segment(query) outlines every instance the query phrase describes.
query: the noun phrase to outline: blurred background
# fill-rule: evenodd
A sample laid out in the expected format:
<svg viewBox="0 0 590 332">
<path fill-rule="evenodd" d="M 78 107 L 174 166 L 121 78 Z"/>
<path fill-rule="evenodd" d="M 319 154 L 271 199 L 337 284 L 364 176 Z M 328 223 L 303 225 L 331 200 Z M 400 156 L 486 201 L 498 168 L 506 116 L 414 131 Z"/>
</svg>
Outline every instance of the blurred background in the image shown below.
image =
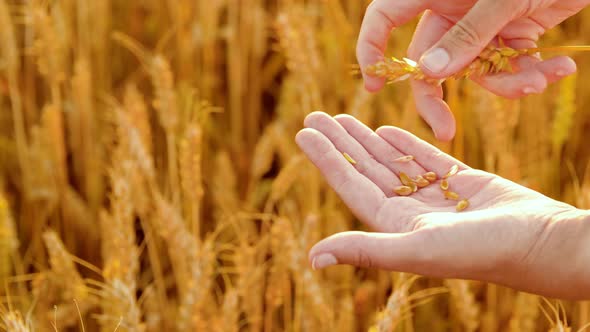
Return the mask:
<svg viewBox="0 0 590 332">
<path fill-rule="evenodd" d="M 580 72 L 550 87 L 544 94 L 514 101 L 493 96 L 472 82 L 448 80 L 443 87 L 458 123 L 457 137 L 450 143 L 438 144 L 415 110 L 407 83 L 391 85 L 375 95 L 364 92 L 360 78 L 352 74 L 356 36 L 368 1 L 348 0 L 98 0 L 0 0 L 0 297 L 0 327 L 8 331 L 498 331 L 575 331 L 590 321 L 590 303 L 559 302 L 480 282 L 430 279 L 403 274 L 341 266 L 318 272 L 311 271 L 306 252 L 320 238 L 340 231 L 363 228 L 296 147 L 294 138 L 308 112 L 349 113 L 374 128 L 386 124 L 407 129 L 474 167 L 490 171 L 581 208 L 590 208 L 590 87 L 590 54 L 573 54 Z M 540 43 L 546 46 L 589 44 L 590 10 L 585 11 L 549 32 Z M 416 22 L 393 31 L 388 55 L 404 56 Z"/>
</svg>

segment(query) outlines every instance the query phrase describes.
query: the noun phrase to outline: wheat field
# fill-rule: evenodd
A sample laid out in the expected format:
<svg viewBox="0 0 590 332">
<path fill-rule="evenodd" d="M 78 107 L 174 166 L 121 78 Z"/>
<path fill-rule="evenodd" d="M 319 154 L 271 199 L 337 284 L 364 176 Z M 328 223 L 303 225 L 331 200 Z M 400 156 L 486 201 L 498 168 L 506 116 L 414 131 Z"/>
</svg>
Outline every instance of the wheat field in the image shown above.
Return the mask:
<svg viewBox="0 0 590 332">
<path fill-rule="evenodd" d="M 580 72 L 552 86 L 543 94 L 515 101 L 498 98 L 468 80 L 448 80 L 443 87 L 458 124 L 457 137 L 450 143 L 438 143 L 416 112 L 407 83 L 391 84 L 378 94 L 367 94 L 358 75 L 352 74 L 356 38 L 367 1 L 349 0 L 99 0 L 0 0 L 0 297 L 0 328 L 9 331 L 405 331 L 575 331 L 590 322 L 590 302 L 569 302 L 547 299 L 494 285 L 471 281 L 430 279 L 406 274 L 341 266 L 316 273 L 307 262 L 307 250 L 322 237 L 344 230 L 364 229 L 294 144 L 294 137 L 309 112 L 320 110 L 333 114 L 348 113 L 375 128 L 386 123 L 407 129 L 474 167 L 489 171 L 581 208 L 590 208 L 590 88 L 590 54 L 572 53 Z M 590 10 L 584 11 L 542 37 L 541 45 L 583 45 L 590 34 Z M 393 31 L 388 55 L 403 56 L 416 22 Z"/>
</svg>

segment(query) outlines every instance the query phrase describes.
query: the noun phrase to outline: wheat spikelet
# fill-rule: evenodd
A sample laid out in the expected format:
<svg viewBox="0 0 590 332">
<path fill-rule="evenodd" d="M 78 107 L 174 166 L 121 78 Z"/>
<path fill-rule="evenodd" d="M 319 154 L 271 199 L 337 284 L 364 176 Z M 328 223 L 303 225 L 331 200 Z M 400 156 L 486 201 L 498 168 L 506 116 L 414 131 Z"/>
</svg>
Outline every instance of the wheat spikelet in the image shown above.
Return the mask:
<svg viewBox="0 0 590 332">
<path fill-rule="evenodd" d="M 458 320 L 466 331 L 476 330 L 481 325 L 479 316 L 481 312 L 480 304 L 477 303 L 476 296 L 471 286 L 471 282 L 466 280 L 445 280 L 445 284 L 449 290 L 451 297 L 453 309 L 458 316 Z"/>
<path fill-rule="evenodd" d="M 409 302 L 408 297 L 409 293 L 409 289 L 416 278 L 407 279 L 403 273 L 400 277 L 400 282 L 388 298 L 385 308 L 376 314 L 376 323 L 370 329 L 371 332 L 393 332 L 403 319 L 404 313 Z"/>
<path fill-rule="evenodd" d="M 156 111 L 159 122 L 165 132 L 166 140 L 167 163 L 168 173 L 168 184 L 174 197 L 174 202 L 178 204 L 180 189 L 177 159 L 177 152 L 176 135 L 179 125 L 180 119 L 177 94 L 175 88 L 174 75 L 171 69 L 169 61 L 161 54 L 152 54 L 136 41 L 126 35 L 119 33 L 114 33 L 113 38 L 128 49 L 142 62 L 150 77 L 154 92 L 154 99 L 152 104 Z"/>
<path fill-rule="evenodd" d="M 3 308 L 0 313 L 1 319 L 1 324 L 0 329 L 1 327 L 4 331 L 11 332 L 30 332 L 34 331 L 33 327 L 31 326 L 30 322 L 25 322 L 25 321 L 22 315 L 19 311 L 15 311 L 13 310 L 7 311 Z"/>
<path fill-rule="evenodd" d="M 3 40 L 4 45 L 0 50 L 0 63 L 2 63 L 2 71 L 6 72 L 11 105 L 18 161 L 22 175 L 22 182 L 26 193 L 29 187 L 29 177 L 28 168 L 26 167 L 27 149 L 28 142 L 26 134 L 25 125 L 21 96 L 18 90 L 20 84 L 19 73 L 21 64 L 13 21 L 9 11 L 9 5 L 3 0 L 0 3 L 0 24 L 3 28 L 0 31 L 0 40 Z"/>
<path fill-rule="evenodd" d="M 169 254 L 173 268 L 180 299 L 177 326 L 180 331 L 189 330 L 196 330 L 206 327 L 207 318 L 203 316 L 201 311 L 208 297 L 209 289 L 212 283 L 212 275 L 214 271 L 215 252 L 213 248 L 213 240 L 209 239 L 202 243 L 189 232 L 185 223 L 171 205 L 158 193 L 154 193 L 155 214 L 153 216 L 152 221 L 157 231 L 167 243 Z"/>
<path fill-rule="evenodd" d="M 28 12 L 29 16 L 26 18 L 26 22 L 30 25 L 35 33 L 35 40 L 29 51 L 36 59 L 39 71 L 51 86 L 53 102 L 60 106 L 61 98 L 59 88 L 59 84 L 63 82 L 66 77 L 67 49 L 68 45 L 67 34 L 63 33 L 65 29 L 60 29 L 59 22 L 51 14 L 49 6 L 40 1 L 32 1 Z"/>
<path fill-rule="evenodd" d="M 126 112 L 117 105 L 115 105 L 112 110 L 112 125 L 115 127 L 115 136 L 125 139 L 126 151 L 129 155 L 128 158 L 133 161 L 134 165 L 143 177 L 146 182 L 148 187 L 154 187 L 156 179 L 156 171 L 153 159 L 149 151 L 144 144 L 140 131 Z"/>
<path fill-rule="evenodd" d="M 569 137 L 571 128 L 572 127 L 576 110 L 576 85 L 577 79 L 576 75 L 572 75 L 562 80 L 560 84 L 560 92 L 557 101 L 556 109 L 553 121 L 552 134 L 551 136 L 553 151 L 556 155 L 560 155 L 561 151 L 560 151 L 563 145 Z"/>
<path fill-rule="evenodd" d="M 322 99 L 320 94 L 321 88 L 318 86 L 317 79 L 320 69 L 320 65 L 316 39 L 311 29 L 313 23 L 308 16 L 304 15 L 303 9 L 297 6 L 287 6 L 289 7 L 278 14 L 276 22 L 276 28 L 281 48 L 287 59 L 287 68 L 297 75 L 297 80 L 301 82 L 306 93 L 301 96 L 307 100 L 303 100 L 303 107 L 310 110 L 317 109 L 322 109 Z"/>
<path fill-rule="evenodd" d="M 160 123 L 168 135 L 170 135 L 175 132 L 179 123 L 178 103 L 174 83 L 174 76 L 169 63 L 163 55 L 159 54 L 152 54 L 136 41 L 130 37 L 121 33 L 114 33 L 113 39 L 123 45 L 141 61 L 150 76 L 155 95 L 153 105 L 157 112 L 158 118 Z"/>
<path fill-rule="evenodd" d="M 78 321 L 77 315 L 75 315 L 76 309 L 72 301 L 78 301 L 80 304 L 80 315 L 84 314 L 95 306 L 95 301 L 91 296 L 85 283 L 75 266 L 73 260 L 56 233 L 52 231 L 47 231 L 42 235 L 49 254 L 49 259 L 51 267 L 51 274 L 49 282 L 51 282 L 51 287 L 56 287 L 61 292 L 59 307 L 61 309 L 54 314 L 59 318 L 60 325 L 67 327 L 76 325 Z M 53 319 L 54 311 L 50 310 L 45 312 L 47 320 Z M 43 294 L 38 295 L 43 296 Z"/>
<path fill-rule="evenodd" d="M 145 332 L 145 325 L 142 321 L 141 312 L 136 300 L 136 293 L 132 290 L 120 279 L 114 279 L 106 285 L 101 285 L 100 295 L 103 302 L 103 313 L 97 316 L 98 321 L 100 322 L 102 331 Z M 110 305 L 113 308 L 106 308 Z"/>
<path fill-rule="evenodd" d="M 514 164 L 519 162 L 514 153 L 515 142 L 513 141 L 520 114 L 520 103 L 495 96 L 491 93 L 482 89 L 469 89 L 468 92 L 472 97 L 472 101 L 475 105 L 474 109 L 477 121 L 482 132 L 481 138 L 486 151 L 485 158 L 485 170 L 496 173 L 504 177 L 511 179 L 520 179 L 519 166 Z"/>
<path fill-rule="evenodd" d="M 221 151 L 217 153 L 214 162 L 214 171 L 211 182 L 211 193 L 215 208 L 219 211 L 216 211 L 221 214 L 230 214 L 238 210 L 240 205 L 240 201 L 237 190 L 238 181 L 234 167 L 229 154 L 225 151 Z"/>
<path fill-rule="evenodd" d="M 63 219 L 71 229 L 77 232 L 85 232 L 96 227 L 94 216 L 91 209 L 83 198 L 72 188 L 68 186 L 65 190 L 61 198 L 62 200 L 62 207 Z M 84 247 L 85 253 L 94 253 L 98 252 L 98 246 L 100 241 L 98 233 L 93 232 L 89 232 L 84 240 Z"/>
<path fill-rule="evenodd" d="M 417 276 L 410 276 L 406 274 L 400 274 L 398 278 L 394 284 L 395 286 L 393 291 L 389 297 L 385 308 L 376 314 L 376 323 L 368 330 L 372 332 L 392 332 L 410 315 L 413 307 L 427 301 L 434 295 L 444 292 L 445 290 L 441 288 L 424 289 L 420 291 L 410 294 L 409 291 L 413 284 L 418 278 Z"/>
<path fill-rule="evenodd" d="M 148 286 L 143 290 L 141 302 L 142 304 L 141 309 L 144 314 L 145 328 L 145 332 L 154 332 L 162 330 L 162 320 L 164 313 L 160 311 L 160 305 L 161 304 L 157 303 L 158 299 L 154 287 Z"/>
<path fill-rule="evenodd" d="M 0 37 L 2 39 L 5 46 L 0 50 L 0 59 L 2 59 L 4 71 L 16 73 L 21 65 L 20 56 L 18 49 L 18 47 L 13 20 L 10 12 L 9 5 L 6 0 L 2 0 L 0 3 L 0 21 L 3 25 L 3 28 L 0 32 Z"/>
<path fill-rule="evenodd" d="M 456 318 L 460 323 L 465 331 L 476 331 L 479 325 L 479 307 L 475 300 L 474 296 L 469 287 L 469 282 L 462 280 L 445 280 L 445 284 L 449 289 Z"/>
<path fill-rule="evenodd" d="M 15 224 L 8 202 L 2 190 L 0 190 L 0 265 L 0 280 L 4 280 L 11 275 L 13 269 L 12 265 L 13 265 L 14 256 L 19 245 L 19 241 L 17 236 Z"/>
<path fill-rule="evenodd" d="M 121 317 L 123 328 L 129 331 L 139 331 L 145 329 L 141 320 L 141 312 L 135 298 L 139 266 L 139 250 L 136 243 L 134 193 L 143 190 L 141 173 L 137 173 L 138 161 L 134 157 L 130 136 L 133 131 L 129 131 L 124 120 L 123 110 L 115 107 L 114 114 L 118 120 L 115 124 L 116 136 L 116 144 L 111 152 L 112 156 L 112 163 L 107 170 L 107 175 L 110 191 L 108 195 L 110 209 L 101 211 L 100 216 L 100 226 L 102 239 L 103 274 L 106 284 L 104 292 L 108 297 L 102 301 L 103 314 L 106 317 Z M 116 320 L 105 319 L 101 321 L 103 331 L 112 331 L 118 323 Z"/>
<path fill-rule="evenodd" d="M 298 287 L 301 288 L 306 300 L 309 301 L 309 308 L 313 308 L 312 313 L 318 322 L 322 329 L 330 328 L 334 323 L 335 313 L 329 300 L 329 291 L 322 285 L 321 280 L 308 269 L 302 271 L 294 272 L 296 273 L 295 277 Z"/>
<path fill-rule="evenodd" d="M 315 325 L 319 324 L 325 327 L 330 326 L 333 322 L 335 314 L 328 300 L 328 291 L 322 288 L 321 283 L 317 275 L 313 274 L 311 270 L 305 266 L 307 265 L 305 254 L 305 250 L 302 246 L 301 242 L 296 241 L 292 226 L 289 220 L 284 218 L 280 218 L 275 220 L 277 224 L 275 232 L 280 231 L 280 237 L 276 240 L 280 241 L 280 245 L 276 242 L 275 246 L 280 246 L 282 254 L 287 261 L 285 261 L 294 280 L 297 292 L 303 296 L 308 304 L 309 312 L 315 319 L 313 323 L 309 323 Z"/>
<path fill-rule="evenodd" d="M 65 144 L 63 120 L 61 110 L 55 105 L 52 104 L 44 106 L 42 114 L 42 128 L 41 126 L 42 134 L 45 139 L 49 140 L 47 143 L 47 148 L 51 158 L 55 180 L 58 186 L 64 186 L 66 182 L 67 172 L 66 149 Z"/>
<path fill-rule="evenodd" d="M 454 79 L 468 78 L 472 76 L 480 76 L 505 72 L 512 72 L 511 60 L 520 56 L 527 55 L 531 55 L 540 51 L 553 51 L 554 48 L 515 49 L 505 46 L 501 41 L 500 46 L 490 45 L 484 49 L 470 65 L 452 76 Z M 388 83 L 392 83 L 409 79 L 420 80 L 424 80 L 431 83 L 440 83 L 445 80 L 437 80 L 426 77 L 415 61 L 406 58 L 400 59 L 393 57 L 385 59 L 367 67 L 365 73 L 371 76 L 385 78 Z M 571 49 L 585 51 L 587 47 L 573 48 L 563 46 L 555 48 L 555 50 L 566 50 Z"/>
<path fill-rule="evenodd" d="M 302 155 L 298 155 L 293 157 L 283 168 L 272 184 L 271 193 L 269 201 L 271 202 L 275 202 L 283 197 L 291 187 L 297 178 L 299 173 L 299 170 L 303 161 Z"/>
<path fill-rule="evenodd" d="M 267 280 L 267 286 L 265 292 L 265 304 L 267 308 L 265 320 L 265 330 L 272 330 L 274 310 L 284 304 L 284 311 L 285 329 L 292 323 L 290 318 L 291 292 L 291 287 L 290 270 L 291 264 L 296 260 L 298 265 L 305 263 L 297 261 L 303 257 L 293 259 L 288 255 L 278 254 L 281 253 L 289 253 L 295 243 L 289 237 L 293 235 L 292 230 L 292 226 L 289 220 L 283 217 L 277 217 L 272 223 L 269 234 L 270 250 L 272 254 L 272 264 L 269 269 Z"/>
<path fill-rule="evenodd" d="M 263 315 L 264 277 L 266 272 L 264 267 L 260 265 L 260 258 L 262 251 L 265 247 L 264 239 L 260 239 L 257 244 L 250 245 L 246 243 L 241 243 L 236 249 L 233 262 L 234 261 L 238 278 L 236 288 L 240 295 L 241 301 L 241 308 L 246 316 L 249 328 L 254 331 L 260 331 L 262 328 Z"/>
<path fill-rule="evenodd" d="M 238 291 L 234 289 L 229 289 L 231 290 L 226 291 L 223 301 L 222 308 L 221 307 L 222 312 L 219 316 L 223 322 L 221 331 L 226 332 L 239 332 L 240 330 L 239 317 L 240 313 L 239 304 L 240 303 L 239 298 Z"/>
<path fill-rule="evenodd" d="M 183 207 L 185 218 L 191 231 L 195 236 L 199 236 L 200 232 L 200 222 L 201 206 L 204 193 L 202 174 L 202 153 L 203 135 L 200 123 L 196 119 L 188 123 L 183 136 L 179 143 L 179 165 L 180 183 L 182 191 Z"/>
<path fill-rule="evenodd" d="M 518 293 L 514 306 L 514 310 L 509 323 L 509 332 L 532 332 L 536 331 L 536 322 L 540 312 L 539 310 L 540 298 L 535 295 L 523 293 Z"/>
<path fill-rule="evenodd" d="M 137 129 L 144 147 L 148 154 L 151 154 L 153 150 L 152 143 L 153 136 L 150 121 L 150 114 L 143 96 L 135 84 L 130 83 L 125 86 L 124 103 L 124 109 L 129 115 L 129 119 Z"/>
<path fill-rule="evenodd" d="M 272 166 L 272 164 L 274 157 L 276 143 L 275 125 L 270 125 L 265 130 L 256 144 L 254 149 L 251 170 L 251 175 L 254 180 L 258 180 L 268 172 Z"/>
<path fill-rule="evenodd" d="M 354 301 L 352 296 L 346 296 L 338 302 L 340 302 L 337 311 L 338 314 L 336 320 L 335 326 L 335 330 L 345 332 L 351 332 L 355 331 L 355 314 Z"/>
<path fill-rule="evenodd" d="M 559 300 L 555 305 L 545 298 L 541 298 L 544 302 L 549 308 L 549 314 L 544 306 L 540 306 L 543 313 L 549 322 L 550 326 L 548 332 L 572 332 L 571 326 L 569 326 L 567 314 L 563 305 Z M 580 332 L 586 329 L 589 325 L 585 325 L 575 332 Z"/>
</svg>

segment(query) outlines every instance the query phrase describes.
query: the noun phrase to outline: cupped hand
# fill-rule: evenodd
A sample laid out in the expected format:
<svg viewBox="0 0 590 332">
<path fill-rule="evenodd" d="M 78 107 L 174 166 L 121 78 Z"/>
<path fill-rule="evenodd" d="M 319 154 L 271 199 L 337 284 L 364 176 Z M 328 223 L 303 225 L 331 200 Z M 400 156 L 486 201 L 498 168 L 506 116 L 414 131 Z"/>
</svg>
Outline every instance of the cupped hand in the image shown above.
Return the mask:
<svg viewBox="0 0 590 332">
<path fill-rule="evenodd" d="M 306 128 L 299 132 L 295 140 L 308 157 L 319 169 L 327 181 L 360 220 L 376 231 L 372 233 L 358 232 L 344 232 L 324 239 L 312 248 L 309 255 L 312 266 L 317 269 L 336 264 L 347 264 L 407 272 L 436 277 L 474 279 L 498 283 L 518 289 L 554 297 L 575 298 L 590 296 L 590 282 L 588 265 L 590 254 L 584 249 L 590 239 L 588 214 L 495 175 L 471 168 L 404 130 L 391 126 L 382 127 L 374 132 L 351 116 L 341 115 L 333 118 L 324 113 L 315 112 L 305 119 Z M 412 177 L 432 171 L 440 178 L 448 172 L 454 164 L 459 166 L 459 172 L 448 179 L 452 191 L 469 200 L 470 206 L 462 212 L 456 212 L 457 201 L 446 200 L 440 187 L 440 180 L 407 197 L 394 195 L 393 188 L 401 185 L 399 175 L 401 171 Z M 415 160 L 404 163 L 395 160 L 404 155 L 413 155 Z M 357 163 L 351 164 L 342 154 L 346 153 Z"/>
<path fill-rule="evenodd" d="M 374 0 L 367 9 L 357 44 L 357 57 L 362 70 L 383 58 L 390 31 L 424 12 L 408 50 L 408 57 L 418 61 L 426 75 L 435 78 L 448 77 L 470 64 L 485 47 L 497 37 L 501 37 L 508 46 L 515 48 L 534 48 L 539 36 L 588 5 L 590 0 L 451 0 L 447 1 L 431 0 Z M 479 77 L 474 80 L 497 95 L 512 98 L 543 92 L 548 84 L 575 72 L 577 67 L 571 58 L 562 56 L 544 61 L 537 57 L 524 56 L 514 61 L 515 72 Z M 432 128 L 437 138 L 441 140 L 449 140 L 455 135 L 455 122 L 447 104 L 442 99 L 442 87 L 415 80 L 412 87 L 417 108 L 421 115 Z M 384 80 L 363 74 L 366 88 L 372 92 L 383 88 Z"/>
</svg>

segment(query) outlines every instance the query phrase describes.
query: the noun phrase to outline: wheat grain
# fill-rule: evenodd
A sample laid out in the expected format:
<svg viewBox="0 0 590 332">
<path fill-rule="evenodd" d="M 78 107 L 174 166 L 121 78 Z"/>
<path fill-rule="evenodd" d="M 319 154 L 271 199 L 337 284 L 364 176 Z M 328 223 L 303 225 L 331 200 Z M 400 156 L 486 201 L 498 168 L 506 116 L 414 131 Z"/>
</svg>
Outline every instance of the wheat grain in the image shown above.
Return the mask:
<svg viewBox="0 0 590 332">
<path fill-rule="evenodd" d="M 399 175 L 400 180 L 403 185 L 406 186 L 410 186 L 414 183 L 412 180 L 406 173 L 400 172 Z"/>
<path fill-rule="evenodd" d="M 398 195 L 402 196 L 406 196 L 410 195 L 414 192 L 412 187 L 406 186 L 397 186 L 399 187 L 395 187 L 393 191 Z"/>
<path fill-rule="evenodd" d="M 430 183 L 430 182 L 422 176 L 419 175 L 413 180 L 419 188 L 423 188 L 431 184 Z"/>
<path fill-rule="evenodd" d="M 444 195 L 445 199 L 450 200 L 459 200 L 459 195 L 455 192 L 450 191 L 446 190 L 448 191 L 444 191 Z"/>
<path fill-rule="evenodd" d="M 358 164 L 357 163 L 348 153 L 343 153 L 344 158 L 351 164 L 354 165 Z"/>
<path fill-rule="evenodd" d="M 394 162 L 401 163 L 406 163 L 414 160 L 414 156 L 410 155 L 405 155 L 407 156 L 404 156 L 394 159 Z"/>
<path fill-rule="evenodd" d="M 459 166 L 457 165 L 453 165 L 448 172 L 448 173 L 443 176 L 443 179 L 447 179 L 457 174 L 458 170 L 459 170 Z"/>
<path fill-rule="evenodd" d="M 433 182 L 435 182 L 438 178 L 437 174 L 433 172 L 428 172 L 423 175 L 423 176 L 425 179 L 432 183 Z"/>
<path fill-rule="evenodd" d="M 468 208 L 470 205 L 469 201 L 466 199 L 462 199 L 464 200 L 459 201 L 456 206 L 456 211 L 459 212 L 460 212 Z"/>
</svg>

